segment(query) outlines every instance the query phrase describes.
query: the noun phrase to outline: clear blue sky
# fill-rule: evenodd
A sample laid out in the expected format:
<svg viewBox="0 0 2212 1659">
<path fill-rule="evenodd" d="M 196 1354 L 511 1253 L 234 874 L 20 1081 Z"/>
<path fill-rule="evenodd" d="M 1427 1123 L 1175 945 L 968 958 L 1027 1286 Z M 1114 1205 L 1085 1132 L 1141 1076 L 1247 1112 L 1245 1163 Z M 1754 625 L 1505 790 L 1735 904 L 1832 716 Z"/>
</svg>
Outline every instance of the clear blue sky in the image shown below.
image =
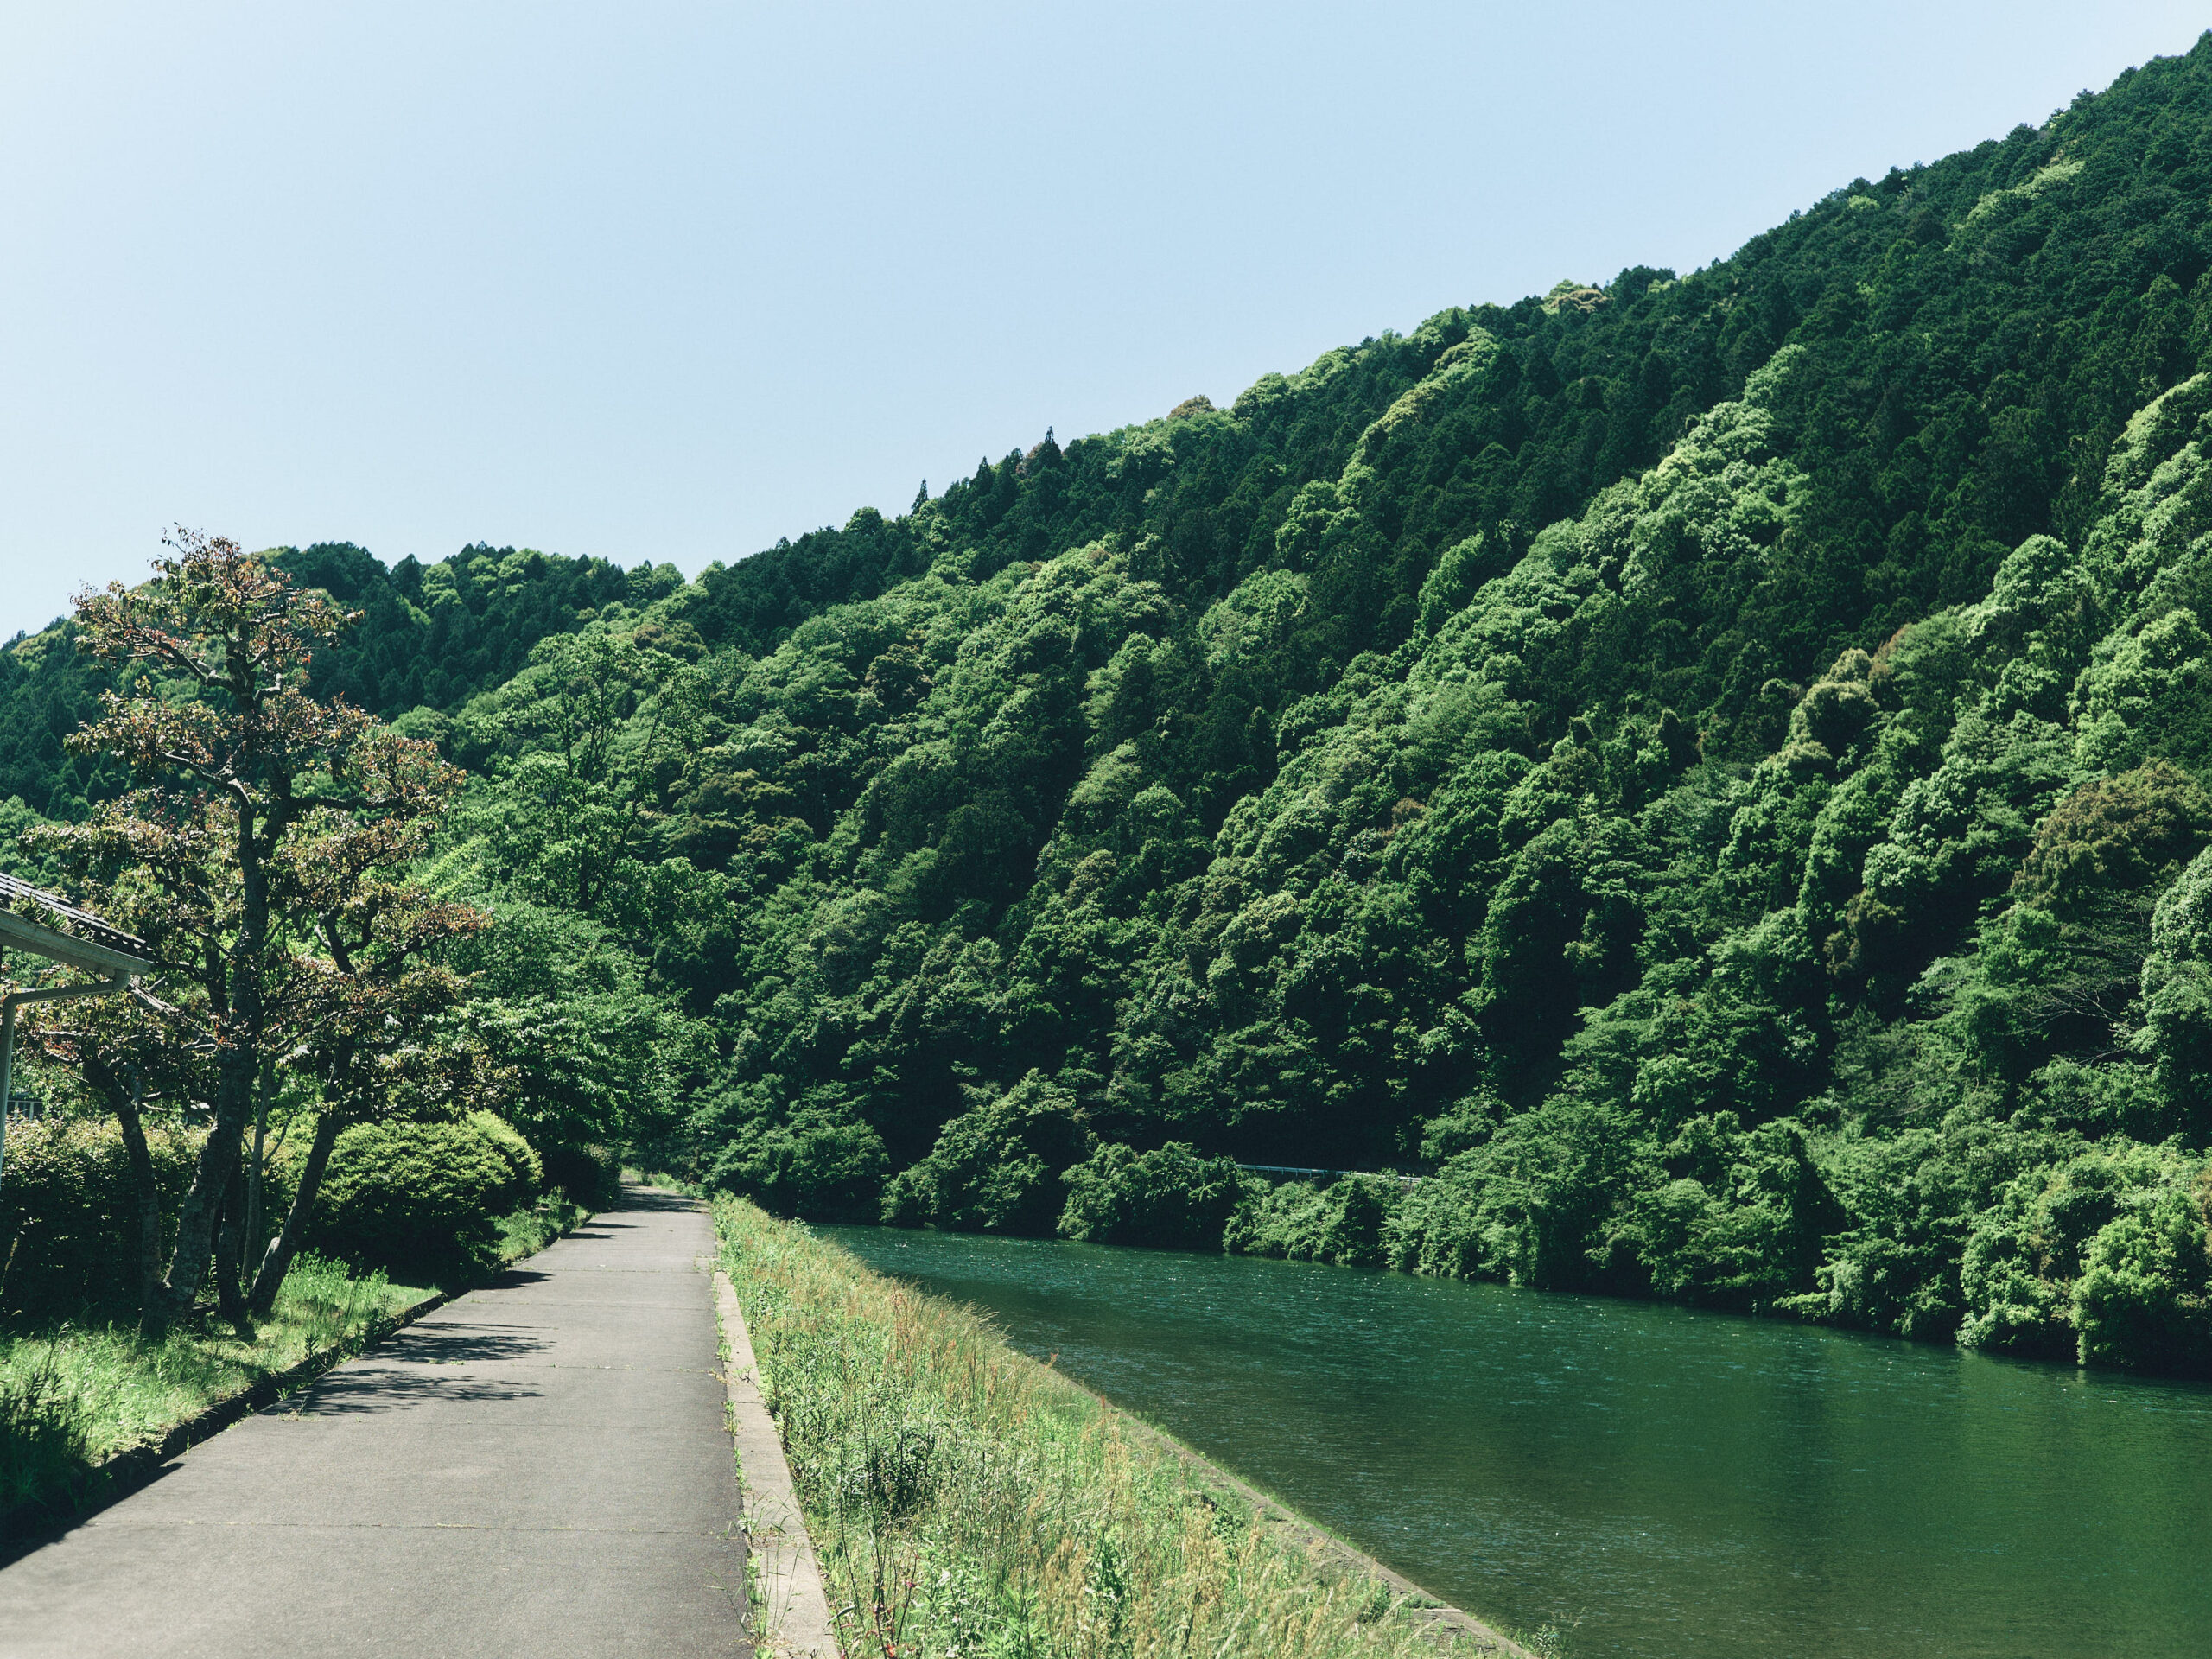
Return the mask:
<svg viewBox="0 0 2212 1659">
<path fill-rule="evenodd" d="M 699 569 L 875 505 L 890 511 L 1055 426 L 1063 439 L 1158 414 L 1194 391 L 1225 400 L 1259 375 L 1465 301 L 1510 301 L 1567 276 L 1601 282 L 1633 263 L 1693 269 L 1839 185 L 1996 137 L 2149 57 L 2187 49 L 2205 14 L 2158 0 L 1782 6 L 1768 3 L 940 4 L 196 3 L 0 1 L 0 638 L 45 623 L 82 583 L 139 575 L 172 519 L 262 545 L 339 538 L 429 561 L 477 539 Z"/>
</svg>

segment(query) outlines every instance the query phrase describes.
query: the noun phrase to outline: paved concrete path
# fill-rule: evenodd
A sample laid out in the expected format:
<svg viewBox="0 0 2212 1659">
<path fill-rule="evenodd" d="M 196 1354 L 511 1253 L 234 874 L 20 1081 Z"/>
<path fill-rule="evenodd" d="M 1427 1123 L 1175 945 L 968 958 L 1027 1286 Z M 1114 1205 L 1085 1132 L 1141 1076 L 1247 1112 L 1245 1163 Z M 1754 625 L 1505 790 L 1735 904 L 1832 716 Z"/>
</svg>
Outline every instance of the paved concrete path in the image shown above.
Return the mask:
<svg viewBox="0 0 2212 1659">
<path fill-rule="evenodd" d="M 678 1198 L 633 1187 L 622 1209 L 601 1216 L 486 1289 L 469 1293 L 295 1396 L 193 1450 L 152 1484 L 0 1573 L 0 1654 L 5 1659 L 222 1658 L 388 1659 L 743 1656 L 744 1555 L 713 1307 L 711 1223 Z"/>
</svg>

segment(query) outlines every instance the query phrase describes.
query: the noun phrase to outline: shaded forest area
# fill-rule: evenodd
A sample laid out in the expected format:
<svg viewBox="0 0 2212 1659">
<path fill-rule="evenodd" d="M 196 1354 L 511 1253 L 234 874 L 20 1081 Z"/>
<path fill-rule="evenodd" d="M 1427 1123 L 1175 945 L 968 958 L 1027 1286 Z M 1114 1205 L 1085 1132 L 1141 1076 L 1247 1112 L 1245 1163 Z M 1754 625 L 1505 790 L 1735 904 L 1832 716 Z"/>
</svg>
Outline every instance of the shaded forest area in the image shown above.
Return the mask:
<svg viewBox="0 0 2212 1659">
<path fill-rule="evenodd" d="M 428 569 L 324 546 L 280 561 L 365 620 L 316 659 L 316 683 L 437 745 L 471 775 L 423 878 L 493 918 L 453 951 L 537 1120 L 605 1135 L 785 1213 L 1247 1249 L 1767 1309 L 2013 1351 L 2185 1371 L 2212 1370 L 2212 42 L 1962 155 L 1844 188 L 1701 271 L 1631 270 L 1510 306 L 1465 307 L 1116 433 L 1017 449 L 894 518 L 873 511 L 685 582 L 673 572 L 477 548 Z M 115 786 L 58 747 L 99 687 L 57 628 L 0 655 L 0 790 L 16 819 L 77 817 Z M 1236 1162 L 1421 1170 L 1422 1183 L 1259 1184 Z"/>
</svg>

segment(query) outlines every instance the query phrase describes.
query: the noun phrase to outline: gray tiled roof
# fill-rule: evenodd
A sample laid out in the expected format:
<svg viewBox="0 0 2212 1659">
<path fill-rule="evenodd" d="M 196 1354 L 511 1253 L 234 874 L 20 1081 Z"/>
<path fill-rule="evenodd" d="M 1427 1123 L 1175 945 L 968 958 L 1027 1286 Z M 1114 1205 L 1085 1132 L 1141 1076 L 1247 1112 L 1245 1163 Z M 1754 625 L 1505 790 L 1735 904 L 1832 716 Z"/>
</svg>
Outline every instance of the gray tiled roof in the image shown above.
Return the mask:
<svg viewBox="0 0 2212 1659">
<path fill-rule="evenodd" d="M 0 871 L 0 906 L 10 900 L 28 900 L 46 912 L 49 925 L 88 941 L 135 956 L 145 956 L 149 951 L 144 941 L 105 922 L 54 894 Z"/>
</svg>

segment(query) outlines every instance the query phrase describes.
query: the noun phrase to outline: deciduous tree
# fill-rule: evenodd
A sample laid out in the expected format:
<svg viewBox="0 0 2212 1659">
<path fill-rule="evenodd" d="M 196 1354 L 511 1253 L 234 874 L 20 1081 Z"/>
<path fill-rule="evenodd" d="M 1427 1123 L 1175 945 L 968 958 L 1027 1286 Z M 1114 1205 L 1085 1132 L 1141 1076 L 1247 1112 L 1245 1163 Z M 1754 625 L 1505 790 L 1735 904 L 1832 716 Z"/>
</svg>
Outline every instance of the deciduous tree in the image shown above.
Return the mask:
<svg viewBox="0 0 2212 1659">
<path fill-rule="evenodd" d="M 164 1046 L 204 1056 L 211 1128 L 178 1217 L 177 1243 L 146 1320 L 156 1325 L 188 1310 L 202 1285 L 265 1061 L 313 1065 L 334 1102 L 359 1098 L 364 1073 L 403 1052 L 426 1014 L 453 1001 L 458 988 L 423 961 L 435 943 L 474 926 L 473 913 L 429 901 L 403 874 L 461 778 L 428 744 L 406 739 L 346 702 L 317 701 L 306 689 L 310 654 L 352 619 L 232 541 L 178 530 L 146 584 L 82 594 L 76 608 L 82 641 L 117 673 L 96 719 L 70 738 L 74 749 L 111 756 L 129 768 L 135 787 L 83 822 L 41 832 L 54 858 L 85 880 L 111 918 L 144 938 L 158 962 L 158 993 L 133 1004 L 139 1016 L 162 1028 Z M 227 1313 L 245 1317 L 232 1259 L 218 1277 Z M 264 1307 L 283 1271 L 280 1255 L 258 1300 Z"/>
</svg>

